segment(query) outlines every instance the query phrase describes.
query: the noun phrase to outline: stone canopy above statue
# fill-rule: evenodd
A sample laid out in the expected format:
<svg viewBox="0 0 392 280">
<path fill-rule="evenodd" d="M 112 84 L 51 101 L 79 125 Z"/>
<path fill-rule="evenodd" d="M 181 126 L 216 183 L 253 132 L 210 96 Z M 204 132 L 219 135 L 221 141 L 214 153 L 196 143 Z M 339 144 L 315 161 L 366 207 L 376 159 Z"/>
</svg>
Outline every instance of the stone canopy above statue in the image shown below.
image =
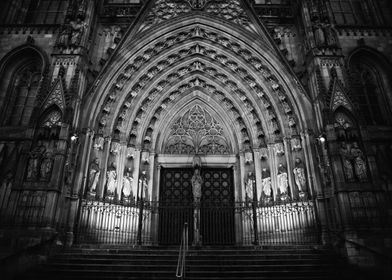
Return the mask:
<svg viewBox="0 0 392 280">
<path fill-rule="evenodd" d="M 218 155 L 229 154 L 232 152 L 228 141 L 224 134 L 224 130 L 221 124 L 212 117 L 212 115 L 199 105 L 194 105 L 191 109 L 178 118 L 171 126 L 171 130 L 168 138 L 167 138 L 164 152 L 170 154 L 197 154 Z"/>
</svg>

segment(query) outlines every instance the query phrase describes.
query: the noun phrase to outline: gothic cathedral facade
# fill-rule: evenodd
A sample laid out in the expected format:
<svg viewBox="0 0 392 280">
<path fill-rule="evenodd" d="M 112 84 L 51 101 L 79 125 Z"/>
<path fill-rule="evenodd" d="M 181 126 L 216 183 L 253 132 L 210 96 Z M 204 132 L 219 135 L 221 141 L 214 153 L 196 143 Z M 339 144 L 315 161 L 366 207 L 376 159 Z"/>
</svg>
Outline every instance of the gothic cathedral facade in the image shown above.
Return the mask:
<svg viewBox="0 0 392 280">
<path fill-rule="evenodd" d="M 225 245 L 320 243 L 332 245 L 339 235 L 381 248 L 386 247 L 391 221 L 392 176 L 392 4 L 386 0 L 226 0 L 19 0 L 0 3 L 0 239 L 19 248 L 56 234 L 61 242 L 70 246 L 75 243 L 160 245 L 178 243 L 184 222 L 189 224 L 194 244 Z"/>
</svg>

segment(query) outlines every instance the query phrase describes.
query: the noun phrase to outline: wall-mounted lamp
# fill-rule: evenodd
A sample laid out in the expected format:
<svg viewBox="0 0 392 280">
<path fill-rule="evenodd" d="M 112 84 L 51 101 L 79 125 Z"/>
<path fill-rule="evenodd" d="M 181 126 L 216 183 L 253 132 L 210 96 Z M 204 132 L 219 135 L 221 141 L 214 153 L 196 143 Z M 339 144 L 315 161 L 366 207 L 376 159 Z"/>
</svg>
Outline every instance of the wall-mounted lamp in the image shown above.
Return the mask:
<svg viewBox="0 0 392 280">
<path fill-rule="evenodd" d="M 72 142 L 76 142 L 78 139 L 79 138 L 77 134 L 75 133 L 73 133 L 70 138 L 70 139 Z"/>
<path fill-rule="evenodd" d="M 320 134 L 322 135 L 318 136 L 318 138 L 317 138 L 320 143 L 323 144 L 326 142 L 326 138 L 324 134 Z"/>
</svg>

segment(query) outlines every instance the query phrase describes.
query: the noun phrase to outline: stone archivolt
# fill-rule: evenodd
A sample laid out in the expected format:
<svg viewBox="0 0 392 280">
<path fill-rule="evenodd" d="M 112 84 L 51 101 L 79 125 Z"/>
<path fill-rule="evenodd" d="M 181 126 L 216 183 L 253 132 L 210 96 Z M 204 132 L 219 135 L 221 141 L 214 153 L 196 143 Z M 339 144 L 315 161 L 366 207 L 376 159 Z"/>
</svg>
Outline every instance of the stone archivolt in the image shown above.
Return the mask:
<svg viewBox="0 0 392 280">
<path fill-rule="evenodd" d="M 133 123 L 129 140 L 132 145 L 137 144 L 132 142 L 136 140 L 140 131 L 141 122 L 140 122 L 149 111 L 153 113 L 145 135 L 143 139 L 145 144 L 151 143 L 151 136 L 146 134 L 151 134 L 159 124 L 160 119 L 164 121 L 163 112 L 170 112 L 176 103 L 184 97 L 188 95 L 192 90 L 200 90 L 206 94 L 210 98 L 216 101 L 216 104 L 221 104 L 224 109 L 228 112 L 228 116 L 230 116 L 238 128 L 238 131 L 241 131 L 241 137 L 243 145 L 248 145 L 250 141 L 249 133 L 240 109 L 236 108 L 235 102 L 231 101 L 223 92 L 216 90 L 216 86 L 208 83 L 199 77 L 190 76 L 193 80 L 187 80 L 182 84 L 168 94 L 169 97 L 160 99 L 161 101 L 152 102 L 149 104 L 154 104 L 155 110 L 151 110 L 145 111 L 139 110 L 136 119 L 137 121 Z M 256 116 L 258 115 L 253 110 L 248 114 L 253 117 L 253 125 L 259 136 L 259 142 L 262 142 L 264 138 L 264 134 L 261 120 Z"/>
<path fill-rule="evenodd" d="M 267 97 L 263 85 L 258 84 L 256 79 L 251 76 L 247 70 L 239 66 L 237 62 L 224 54 L 220 54 L 215 50 L 208 47 L 214 43 L 219 43 L 225 48 L 235 52 L 230 56 L 239 56 L 246 61 L 256 69 L 270 86 L 270 90 L 275 92 L 288 119 L 293 119 L 292 115 L 293 111 L 287 100 L 283 87 L 279 84 L 278 80 L 264 64 L 249 51 L 240 47 L 239 43 L 231 42 L 228 38 L 220 37 L 215 32 L 208 32 L 196 26 L 188 32 L 180 32 L 176 36 L 172 36 L 163 41 L 156 43 L 154 48 L 150 48 L 141 55 L 135 58 L 132 63 L 128 65 L 123 73 L 119 75 L 108 96 L 103 107 L 100 124 L 102 126 L 106 126 L 111 105 L 114 105 L 117 93 L 124 89 L 135 72 L 139 72 L 140 68 L 155 56 L 162 55 L 162 51 L 175 43 L 184 45 L 184 41 L 193 37 L 204 37 L 203 41 L 207 38 L 210 44 L 204 46 L 205 42 L 197 42 L 192 46 L 186 49 L 182 49 L 176 53 L 170 54 L 166 59 L 158 61 L 155 65 L 149 68 L 146 72 L 131 89 L 128 100 L 125 101 L 123 106 L 125 110 L 131 107 L 134 98 L 139 95 L 147 84 L 149 84 L 160 73 L 164 71 L 177 62 L 188 56 L 195 55 L 205 56 L 210 60 L 216 60 L 214 64 L 222 66 L 229 69 L 236 77 L 240 77 L 244 84 L 248 85 L 260 98 L 263 105 L 267 108 L 273 107 Z M 151 91 L 145 103 L 150 101 L 172 81 L 179 78 L 190 70 L 185 67 L 167 76 L 167 79 L 160 82 L 155 89 Z M 207 66 L 204 70 L 212 76 L 217 70 Z M 230 81 L 226 81 L 226 85 L 233 90 L 237 90 L 235 84 Z M 216 74 L 215 77 L 219 80 L 223 81 L 228 78 L 221 74 Z M 273 112 L 269 110 L 269 116 L 273 119 L 277 119 Z M 198 71 L 201 65 L 195 64 L 194 66 Z M 116 124 L 115 129 L 122 127 Z M 246 99 L 244 93 L 242 98 Z M 120 118 L 121 123 L 124 118 Z M 278 126 L 274 124 L 275 129 Z"/>
</svg>

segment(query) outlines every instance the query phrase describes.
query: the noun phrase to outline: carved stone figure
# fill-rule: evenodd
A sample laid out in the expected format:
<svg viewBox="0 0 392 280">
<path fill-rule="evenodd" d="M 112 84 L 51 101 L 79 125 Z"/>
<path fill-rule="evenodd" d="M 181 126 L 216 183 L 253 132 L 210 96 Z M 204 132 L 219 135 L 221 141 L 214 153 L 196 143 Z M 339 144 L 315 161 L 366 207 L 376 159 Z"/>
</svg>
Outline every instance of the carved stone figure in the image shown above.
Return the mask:
<svg viewBox="0 0 392 280">
<path fill-rule="evenodd" d="M 9 197 L 11 191 L 13 180 L 13 174 L 9 171 L 8 171 L 5 176 L 0 185 L 0 211 L 2 207 L 3 208 L 6 208 L 8 204 L 9 203 L 6 203 Z"/>
<path fill-rule="evenodd" d="M 71 36 L 71 45 L 74 46 L 78 46 L 80 45 L 84 29 L 85 29 L 86 24 L 78 18 L 76 21 L 77 22 L 71 22 L 72 31 Z"/>
<path fill-rule="evenodd" d="M 260 149 L 260 158 L 261 160 L 265 160 L 268 159 L 268 148 L 264 147 Z"/>
<path fill-rule="evenodd" d="M 69 45 L 69 40 L 71 32 L 71 30 L 69 24 L 65 24 L 61 30 L 57 41 L 57 45 L 60 47 L 68 47 Z"/>
<path fill-rule="evenodd" d="M 137 192 L 136 188 L 133 183 L 134 180 L 132 176 L 132 170 L 131 168 L 127 168 L 123 178 L 123 182 L 122 193 L 123 198 L 127 198 L 126 199 L 134 197 L 136 198 L 137 196 Z"/>
<path fill-rule="evenodd" d="M 267 198 L 271 198 L 272 196 L 272 187 L 270 173 L 267 168 L 263 168 L 262 171 L 262 189 L 263 193 L 262 194 Z"/>
<path fill-rule="evenodd" d="M 121 147 L 120 143 L 116 142 L 112 142 L 111 144 L 110 153 L 114 155 L 118 155 Z"/>
<path fill-rule="evenodd" d="M 27 173 L 26 179 L 29 180 L 36 180 L 40 174 L 40 169 L 39 171 L 40 165 L 40 160 L 42 156 L 46 149 L 42 142 L 38 140 L 37 146 L 32 150 L 30 154 L 30 158 L 28 162 Z"/>
<path fill-rule="evenodd" d="M 100 137 L 95 138 L 94 141 L 94 149 L 98 150 L 102 150 L 104 146 L 104 138 L 100 136 Z"/>
<path fill-rule="evenodd" d="M 317 24 L 314 29 L 315 42 L 317 47 L 319 47 L 324 46 L 326 42 L 325 38 L 324 31 L 321 24 Z"/>
<path fill-rule="evenodd" d="M 148 200 L 149 199 L 148 184 L 147 176 L 146 171 L 142 171 L 139 180 L 139 186 L 140 190 L 139 191 L 141 195 L 142 195 L 144 200 Z"/>
<path fill-rule="evenodd" d="M 113 162 L 109 168 L 106 174 L 107 178 L 107 194 L 111 196 L 115 194 L 116 191 L 117 179 L 116 164 Z"/>
<path fill-rule="evenodd" d="M 344 173 L 348 181 L 350 182 L 354 181 L 354 177 L 353 166 L 351 160 L 351 154 L 346 143 L 344 142 L 343 141 L 339 150 L 340 153 L 342 158 L 343 164 Z"/>
<path fill-rule="evenodd" d="M 336 46 L 337 44 L 337 36 L 335 31 L 331 25 L 324 25 L 324 31 L 326 44 L 329 46 Z"/>
<path fill-rule="evenodd" d="M 51 157 L 52 156 L 48 153 L 44 159 L 42 160 L 40 168 L 40 179 L 42 180 L 46 180 L 50 179 L 50 176 L 52 172 L 53 160 Z"/>
<path fill-rule="evenodd" d="M 275 152 L 277 156 L 283 156 L 285 152 L 284 151 L 284 144 L 282 143 L 276 143 L 275 146 Z"/>
<path fill-rule="evenodd" d="M 278 178 L 278 185 L 279 191 L 281 195 L 286 195 L 288 192 L 288 175 L 286 170 L 283 164 L 279 164 L 278 171 L 277 180 Z"/>
<path fill-rule="evenodd" d="M 301 142 L 299 138 L 295 137 L 291 139 L 291 145 L 292 151 L 300 151 L 302 149 L 301 144 Z"/>
<path fill-rule="evenodd" d="M 33 180 L 37 179 L 38 175 L 38 171 L 39 161 L 38 155 L 31 155 L 30 159 L 29 160 L 27 170 L 27 174 L 26 179 L 29 180 Z"/>
<path fill-rule="evenodd" d="M 89 177 L 88 184 L 88 192 L 91 193 L 95 193 L 99 178 L 100 172 L 99 161 L 98 157 L 97 159 L 96 157 L 90 165 Z"/>
<path fill-rule="evenodd" d="M 306 187 L 306 183 L 305 170 L 302 163 L 300 158 L 297 158 L 295 161 L 295 167 L 293 170 L 295 182 L 298 189 L 300 193 L 303 193 L 305 191 Z"/>
<path fill-rule="evenodd" d="M 254 197 L 254 188 L 255 180 L 252 172 L 249 172 L 248 175 L 247 180 L 245 184 L 246 201 L 247 200 L 253 201 Z"/>
<path fill-rule="evenodd" d="M 354 166 L 355 174 L 359 180 L 359 181 L 363 182 L 367 181 L 368 177 L 367 176 L 367 168 L 366 163 L 364 159 L 364 155 L 360 148 L 359 147 L 357 142 L 354 142 L 351 150 L 351 154 L 354 159 Z"/>
<path fill-rule="evenodd" d="M 197 167 L 194 171 L 194 175 L 192 177 L 191 181 L 192 187 L 192 191 L 195 202 L 200 202 L 201 196 L 201 187 L 203 182 L 202 178 L 200 174 L 200 171 Z"/>
</svg>

